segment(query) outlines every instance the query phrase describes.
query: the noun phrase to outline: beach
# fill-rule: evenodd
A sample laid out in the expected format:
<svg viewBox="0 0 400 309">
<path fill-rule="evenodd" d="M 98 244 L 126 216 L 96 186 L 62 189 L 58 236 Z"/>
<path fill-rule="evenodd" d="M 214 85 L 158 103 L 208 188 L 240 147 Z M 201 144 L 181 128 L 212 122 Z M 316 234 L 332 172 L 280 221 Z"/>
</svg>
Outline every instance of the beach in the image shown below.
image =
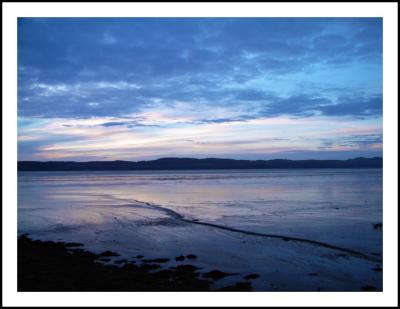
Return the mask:
<svg viewBox="0 0 400 309">
<path fill-rule="evenodd" d="M 95 254 L 79 248 L 83 244 L 33 240 L 26 235 L 20 235 L 18 242 L 18 290 L 27 292 L 38 291 L 210 291 L 211 281 L 232 275 L 218 270 L 205 273 L 200 273 L 198 268 L 190 264 L 181 263 L 175 267 L 160 270 L 160 264 L 169 260 L 168 258 L 149 260 L 142 256 L 138 256 L 130 260 L 122 259 L 115 260 L 115 265 L 105 265 L 110 258 L 119 256 L 117 252 L 105 251 L 99 254 Z M 251 285 L 250 280 L 257 275 L 251 274 L 242 279 L 246 279 L 233 285 L 221 288 L 217 291 L 251 291 Z M 196 259 L 196 256 L 190 254 L 185 257 L 191 259 Z M 177 260 L 183 261 L 183 256 Z"/>
<path fill-rule="evenodd" d="M 101 172 L 79 172 L 19 173 L 19 199 L 18 206 L 19 234 L 29 233 L 29 239 L 55 242 L 46 245 L 59 247 L 72 242 L 82 244 L 76 248 L 66 246 L 62 263 L 72 263 L 69 255 L 84 254 L 94 264 L 99 277 L 108 266 L 117 274 L 134 267 L 127 282 L 136 281 L 133 285 L 124 283 L 113 288 L 109 285 L 93 286 L 83 284 L 79 286 L 61 285 L 58 290 L 122 290 L 137 291 L 198 290 L 217 291 L 223 289 L 262 291 L 382 291 L 382 238 L 381 219 L 381 169 L 269 171 Z M 164 276 L 178 278 L 182 273 L 190 278 L 191 284 L 165 285 Z M 136 273 L 144 273 L 152 278 L 152 286 L 141 283 L 144 279 Z M 38 259 L 22 269 L 22 273 L 37 268 Z M 100 256 L 105 252 L 115 252 L 115 256 Z M 37 256 L 47 255 L 51 249 L 47 248 Z M 29 289 L 29 285 L 21 284 L 21 290 Z M 36 287 L 46 290 L 46 283 Z M 55 256 L 49 259 L 57 265 Z M 62 241 L 64 245 L 54 245 Z M 30 244 L 25 238 L 25 245 Z"/>
</svg>

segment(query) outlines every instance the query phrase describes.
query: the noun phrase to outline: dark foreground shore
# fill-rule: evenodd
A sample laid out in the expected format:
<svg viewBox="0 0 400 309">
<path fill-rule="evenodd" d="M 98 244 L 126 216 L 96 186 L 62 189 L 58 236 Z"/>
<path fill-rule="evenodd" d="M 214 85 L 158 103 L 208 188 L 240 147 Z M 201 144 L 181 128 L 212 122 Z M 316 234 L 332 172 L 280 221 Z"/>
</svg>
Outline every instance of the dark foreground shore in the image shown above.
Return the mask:
<svg viewBox="0 0 400 309">
<path fill-rule="evenodd" d="M 107 251 L 100 254 L 96 254 L 79 248 L 83 244 L 33 240 L 26 235 L 18 237 L 18 291 L 155 291 L 213 291 L 212 282 L 229 274 L 216 270 L 205 273 L 201 273 L 198 267 L 185 263 L 166 269 L 158 270 L 164 259 L 154 260 L 144 260 L 140 265 L 136 265 L 136 261 L 120 260 L 120 266 L 112 265 L 107 265 L 103 263 L 108 257 L 118 255 L 117 253 Z M 218 291 L 251 291 L 251 284 L 248 280 L 219 289 Z"/>
</svg>

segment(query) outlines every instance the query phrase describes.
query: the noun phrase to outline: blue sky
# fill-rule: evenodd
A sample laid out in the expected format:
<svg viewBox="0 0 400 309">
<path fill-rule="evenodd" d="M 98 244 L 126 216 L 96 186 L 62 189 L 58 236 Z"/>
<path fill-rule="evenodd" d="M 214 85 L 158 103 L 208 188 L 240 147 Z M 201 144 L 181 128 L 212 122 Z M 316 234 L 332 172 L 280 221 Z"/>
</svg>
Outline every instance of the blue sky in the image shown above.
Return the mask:
<svg viewBox="0 0 400 309">
<path fill-rule="evenodd" d="M 142 160 L 169 156 L 188 157 L 215 157 L 253 159 L 288 158 L 292 159 L 325 158 L 341 159 L 359 156 L 382 156 L 382 19 L 378 18 L 18 18 L 18 160 Z"/>
</svg>

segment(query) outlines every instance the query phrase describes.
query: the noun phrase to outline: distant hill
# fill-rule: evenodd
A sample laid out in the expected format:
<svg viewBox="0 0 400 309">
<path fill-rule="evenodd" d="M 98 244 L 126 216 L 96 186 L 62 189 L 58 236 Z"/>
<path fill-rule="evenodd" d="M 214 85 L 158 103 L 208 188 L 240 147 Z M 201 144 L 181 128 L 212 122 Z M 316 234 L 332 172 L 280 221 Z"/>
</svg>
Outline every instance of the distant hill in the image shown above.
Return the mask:
<svg viewBox="0 0 400 309">
<path fill-rule="evenodd" d="M 204 159 L 186 158 L 163 158 L 155 160 L 145 161 L 95 161 L 85 162 L 63 161 L 50 161 L 46 162 L 34 161 L 18 161 L 18 171 L 94 171 L 117 170 L 192 170 L 215 169 L 271 169 L 275 168 L 280 169 L 305 168 L 382 168 L 382 157 L 366 158 L 360 157 L 358 158 L 343 160 L 287 160 L 283 159 L 267 160 L 242 160 L 209 158 Z"/>
</svg>

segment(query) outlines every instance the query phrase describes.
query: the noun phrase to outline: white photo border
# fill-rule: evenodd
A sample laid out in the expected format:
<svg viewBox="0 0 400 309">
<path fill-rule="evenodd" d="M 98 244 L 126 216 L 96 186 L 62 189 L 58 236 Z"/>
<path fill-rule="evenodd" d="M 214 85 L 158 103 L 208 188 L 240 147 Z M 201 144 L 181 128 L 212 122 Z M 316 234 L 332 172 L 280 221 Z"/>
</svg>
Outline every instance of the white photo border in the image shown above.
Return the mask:
<svg viewBox="0 0 400 309">
<path fill-rule="evenodd" d="M 398 237 L 398 193 L 397 189 L 398 179 L 398 144 L 398 91 L 397 87 L 398 79 L 398 32 L 398 3 L 392 3 L 253 3 L 172 3 L 158 2 L 150 3 L 66 3 L 15 3 L 7 2 L 2 4 L 3 10 L 3 190 L 3 306 L 10 306 L 187 306 L 396 306 L 398 301 Z M 383 203 L 384 240 L 383 245 L 383 292 L 364 293 L 360 292 L 242 292 L 238 293 L 190 292 L 110 292 L 106 293 L 44 292 L 37 293 L 17 292 L 17 261 L 16 257 L 17 245 L 17 17 L 383 17 L 383 91 L 384 105 L 383 112 L 384 178 Z"/>
</svg>

